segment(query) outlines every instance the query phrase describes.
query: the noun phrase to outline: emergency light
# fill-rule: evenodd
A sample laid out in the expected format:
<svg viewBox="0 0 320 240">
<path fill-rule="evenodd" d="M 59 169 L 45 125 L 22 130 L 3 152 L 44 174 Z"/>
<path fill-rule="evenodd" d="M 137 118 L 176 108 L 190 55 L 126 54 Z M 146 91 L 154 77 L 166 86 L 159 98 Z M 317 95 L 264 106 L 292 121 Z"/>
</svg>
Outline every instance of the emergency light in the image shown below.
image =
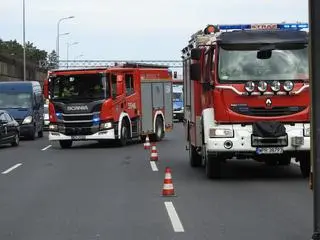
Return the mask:
<svg viewBox="0 0 320 240">
<path fill-rule="evenodd" d="M 299 30 L 309 28 L 308 23 L 282 23 L 280 24 L 270 23 L 268 24 L 247 24 L 227 25 L 218 25 L 219 30 L 271 30 L 276 29 L 285 30 L 290 29 L 295 30 Z"/>
</svg>

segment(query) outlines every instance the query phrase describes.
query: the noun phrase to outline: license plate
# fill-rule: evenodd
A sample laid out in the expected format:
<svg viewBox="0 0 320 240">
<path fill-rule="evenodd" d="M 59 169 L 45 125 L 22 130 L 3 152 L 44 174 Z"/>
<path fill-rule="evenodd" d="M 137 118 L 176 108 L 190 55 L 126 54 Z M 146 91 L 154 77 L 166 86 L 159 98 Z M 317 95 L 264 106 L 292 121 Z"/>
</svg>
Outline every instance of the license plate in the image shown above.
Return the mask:
<svg viewBox="0 0 320 240">
<path fill-rule="evenodd" d="M 257 154 L 282 154 L 283 152 L 283 148 L 279 147 L 268 147 L 264 148 L 257 148 L 256 151 Z"/>
<path fill-rule="evenodd" d="M 86 136 L 71 136 L 71 139 L 74 140 L 85 140 L 86 138 Z"/>
</svg>

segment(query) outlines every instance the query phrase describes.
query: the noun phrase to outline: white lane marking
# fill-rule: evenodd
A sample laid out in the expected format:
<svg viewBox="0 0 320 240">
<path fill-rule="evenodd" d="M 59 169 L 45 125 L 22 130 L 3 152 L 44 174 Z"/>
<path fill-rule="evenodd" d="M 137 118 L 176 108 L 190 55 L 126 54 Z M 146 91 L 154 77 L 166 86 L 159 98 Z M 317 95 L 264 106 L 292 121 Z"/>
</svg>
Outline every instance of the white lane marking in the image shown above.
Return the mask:
<svg viewBox="0 0 320 240">
<path fill-rule="evenodd" d="M 1 173 L 3 174 L 7 174 L 17 168 L 23 164 L 21 163 L 19 163 L 6 170 Z"/>
<path fill-rule="evenodd" d="M 170 219 L 174 230 L 176 232 L 184 232 L 184 229 L 178 215 L 172 202 L 164 202 L 166 208 Z"/>
<path fill-rule="evenodd" d="M 150 166 L 151 164 L 152 171 L 158 171 L 158 168 L 155 162 L 154 161 L 150 161 Z"/>
<path fill-rule="evenodd" d="M 42 151 L 44 151 L 50 148 L 51 146 L 52 148 L 52 145 L 48 145 L 48 146 L 42 149 Z"/>
</svg>

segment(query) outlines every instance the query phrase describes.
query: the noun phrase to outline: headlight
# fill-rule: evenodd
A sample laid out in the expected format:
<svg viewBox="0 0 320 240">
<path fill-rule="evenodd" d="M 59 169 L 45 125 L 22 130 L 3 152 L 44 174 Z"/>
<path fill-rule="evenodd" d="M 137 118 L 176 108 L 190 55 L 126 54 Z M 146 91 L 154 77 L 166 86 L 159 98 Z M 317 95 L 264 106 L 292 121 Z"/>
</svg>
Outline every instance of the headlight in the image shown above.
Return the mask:
<svg viewBox="0 0 320 240">
<path fill-rule="evenodd" d="M 112 128 L 112 123 L 111 122 L 108 122 L 100 124 L 100 129 L 107 129 Z"/>
<path fill-rule="evenodd" d="M 248 92 L 253 92 L 255 88 L 255 86 L 254 82 L 250 81 L 248 82 L 246 82 L 245 85 L 245 90 Z"/>
<path fill-rule="evenodd" d="M 260 81 L 258 84 L 258 90 L 261 92 L 265 92 L 267 89 L 267 83 L 264 81 Z"/>
<path fill-rule="evenodd" d="M 57 131 L 58 130 L 58 126 L 54 124 L 50 124 L 49 126 L 49 130 L 53 131 Z"/>
<path fill-rule="evenodd" d="M 215 128 L 211 128 L 209 131 L 209 137 L 212 138 L 232 138 L 234 135 L 234 133 L 232 129 L 225 129 Z"/>
<path fill-rule="evenodd" d="M 22 124 L 30 124 L 31 123 L 33 118 L 31 117 L 33 116 L 28 116 L 23 120 Z"/>
<path fill-rule="evenodd" d="M 271 83 L 271 87 L 272 91 L 276 92 L 280 90 L 280 87 L 281 85 L 279 81 L 274 81 Z"/>
<path fill-rule="evenodd" d="M 304 136 L 309 137 L 310 137 L 310 128 L 304 128 Z"/>
<path fill-rule="evenodd" d="M 292 90 L 294 86 L 294 83 L 291 81 L 285 81 L 284 84 L 284 90 L 287 92 L 293 91 Z"/>
</svg>

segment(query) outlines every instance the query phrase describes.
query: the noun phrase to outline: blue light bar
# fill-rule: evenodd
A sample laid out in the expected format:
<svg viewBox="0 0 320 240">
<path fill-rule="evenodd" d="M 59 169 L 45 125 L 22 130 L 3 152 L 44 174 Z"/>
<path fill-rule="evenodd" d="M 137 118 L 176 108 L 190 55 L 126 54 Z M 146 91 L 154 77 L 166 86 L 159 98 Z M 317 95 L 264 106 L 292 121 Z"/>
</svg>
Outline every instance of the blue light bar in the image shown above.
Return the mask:
<svg viewBox="0 0 320 240">
<path fill-rule="evenodd" d="M 275 29 L 286 30 L 290 29 L 293 30 L 298 30 L 305 29 L 309 28 L 309 27 L 308 23 L 286 23 L 276 24 L 272 24 L 268 23 L 270 24 L 247 24 L 227 25 L 218 25 L 219 29 L 220 30 L 271 30 Z"/>
<path fill-rule="evenodd" d="M 100 122 L 100 118 L 99 114 L 95 114 L 93 117 L 93 121 L 95 125 L 96 124 Z"/>
</svg>

